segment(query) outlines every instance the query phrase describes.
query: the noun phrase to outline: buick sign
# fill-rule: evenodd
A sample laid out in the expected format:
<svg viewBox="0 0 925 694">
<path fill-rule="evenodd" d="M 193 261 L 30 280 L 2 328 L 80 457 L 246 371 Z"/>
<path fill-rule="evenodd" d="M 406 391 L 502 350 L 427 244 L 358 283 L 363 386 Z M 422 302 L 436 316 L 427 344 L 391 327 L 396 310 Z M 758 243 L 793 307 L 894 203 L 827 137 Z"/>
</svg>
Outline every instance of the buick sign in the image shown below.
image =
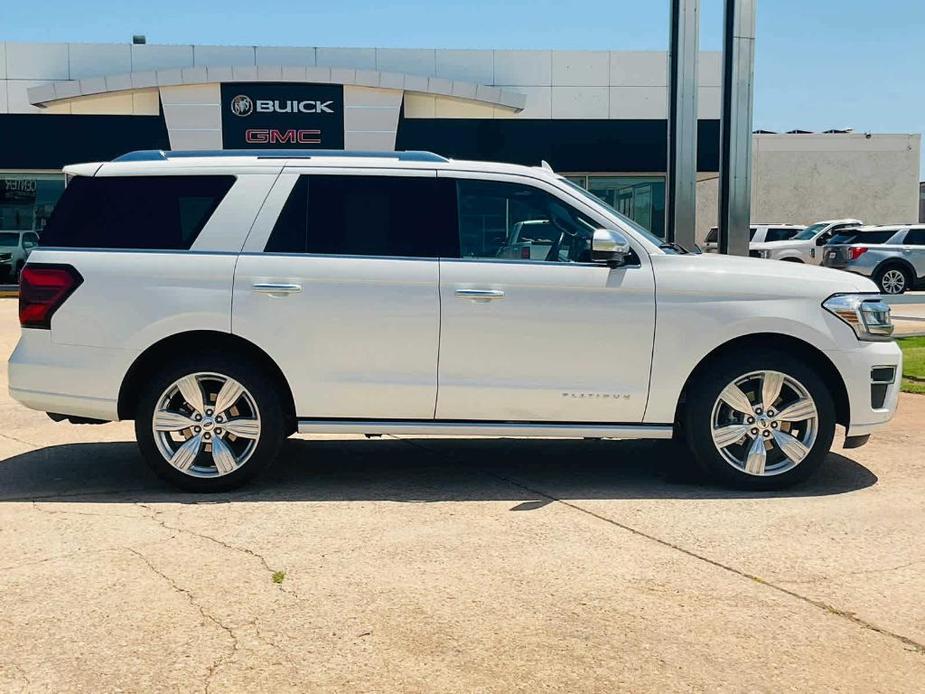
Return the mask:
<svg viewBox="0 0 925 694">
<path fill-rule="evenodd" d="M 253 102 L 250 97 L 243 95 L 236 95 L 231 101 L 230 107 L 232 112 L 237 116 L 249 116 L 253 111 Z"/>
<path fill-rule="evenodd" d="M 221 86 L 223 108 L 222 113 L 223 145 L 227 149 L 252 147 L 269 148 L 313 148 L 342 149 L 344 140 L 343 125 L 343 87 L 339 85 L 278 83 L 234 83 Z"/>
</svg>

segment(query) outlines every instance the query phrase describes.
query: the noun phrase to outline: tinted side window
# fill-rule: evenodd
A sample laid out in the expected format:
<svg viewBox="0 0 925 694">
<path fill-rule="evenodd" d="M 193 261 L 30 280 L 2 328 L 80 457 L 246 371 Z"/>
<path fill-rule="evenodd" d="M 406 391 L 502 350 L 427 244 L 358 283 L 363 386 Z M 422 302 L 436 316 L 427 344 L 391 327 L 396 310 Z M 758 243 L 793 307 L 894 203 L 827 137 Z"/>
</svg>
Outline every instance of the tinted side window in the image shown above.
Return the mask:
<svg viewBox="0 0 925 694">
<path fill-rule="evenodd" d="M 458 195 L 460 247 L 462 257 L 489 259 L 512 259 L 557 262 L 591 262 L 590 241 L 596 225 L 589 219 L 552 195 L 527 185 L 494 181 L 458 180 Z"/>
<path fill-rule="evenodd" d="M 925 246 L 925 229 L 912 229 L 907 232 L 905 239 L 903 243 L 907 245 L 921 245 Z"/>
<path fill-rule="evenodd" d="M 426 177 L 313 175 L 300 177 L 275 225 L 265 250 L 269 252 L 310 253 L 317 254 L 422 257 L 455 257 L 459 254 L 456 239 L 454 190 L 450 181 Z"/>
<path fill-rule="evenodd" d="M 789 228 L 769 228 L 766 233 L 766 242 L 788 240 L 794 237 L 801 229 Z"/>
<path fill-rule="evenodd" d="M 234 182 L 234 176 L 135 176 L 131 177 L 75 177 L 68 186 L 51 216 L 41 238 L 42 246 L 68 247 L 181 250 L 189 249 L 202 229 Z"/>
</svg>

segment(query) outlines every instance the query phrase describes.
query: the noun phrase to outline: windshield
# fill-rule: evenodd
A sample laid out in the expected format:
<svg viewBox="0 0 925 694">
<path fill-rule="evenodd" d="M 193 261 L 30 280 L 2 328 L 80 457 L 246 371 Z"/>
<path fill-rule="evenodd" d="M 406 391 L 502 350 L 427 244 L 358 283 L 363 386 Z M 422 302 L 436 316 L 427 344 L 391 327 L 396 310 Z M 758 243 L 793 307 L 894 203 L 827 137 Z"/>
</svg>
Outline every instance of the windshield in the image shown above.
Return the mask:
<svg viewBox="0 0 925 694">
<path fill-rule="evenodd" d="M 0 246 L 14 246 L 18 245 L 19 241 L 19 233 L 6 233 L 0 233 Z"/>
<path fill-rule="evenodd" d="M 657 236 L 635 221 L 625 216 L 600 198 L 573 182 L 560 176 L 559 180 L 581 195 L 583 197 L 588 199 L 598 206 L 603 208 L 622 222 L 644 237 L 656 246 L 664 246 L 665 241 Z M 672 253 L 678 252 L 669 248 L 662 249 Z"/>
<path fill-rule="evenodd" d="M 794 240 L 804 241 L 813 239 L 815 235 L 827 226 L 825 223 L 818 223 L 807 227 L 794 237 Z"/>
</svg>

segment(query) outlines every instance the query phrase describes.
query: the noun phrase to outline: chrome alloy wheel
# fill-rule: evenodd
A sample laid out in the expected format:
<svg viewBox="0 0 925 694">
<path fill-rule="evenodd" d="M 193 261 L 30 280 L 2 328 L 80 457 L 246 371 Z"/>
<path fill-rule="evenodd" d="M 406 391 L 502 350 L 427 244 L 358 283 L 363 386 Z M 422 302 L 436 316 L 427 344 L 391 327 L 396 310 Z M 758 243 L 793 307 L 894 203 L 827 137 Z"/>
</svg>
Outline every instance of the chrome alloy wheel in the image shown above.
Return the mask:
<svg viewBox="0 0 925 694">
<path fill-rule="evenodd" d="M 888 294 L 900 294 L 905 290 L 906 280 L 905 274 L 901 270 L 895 269 L 889 269 L 883 275 L 881 281 L 881 286 L 884 292 Z"/>
<path fill-rule="evenodd" d="M 188 375 L 174 382 L 161 394 L 154 411 L 152 425 L 156 446 L 163 457 L 176 469 L 190 476 L 207 478 L 220 477 L 233 472 L 246 463 L 256 449 L 261 433 L 260 415 L 253 397 L 239 382 L 227 376 L 216 373 L 201 372 Z"/>
<path fill-rule="evenodd" d="M 755 371 L 740 377 L 726 386 L 715 401 L 711 417 L 712 439 L 717 450 L 730 465 L 747 474 L 766 477 L 785 473 L 797 466 L 810 452 L 818 434 L 819 417 L 815 403 L 806 388 L 793 378 L 777 371 Z"/>
</svg>

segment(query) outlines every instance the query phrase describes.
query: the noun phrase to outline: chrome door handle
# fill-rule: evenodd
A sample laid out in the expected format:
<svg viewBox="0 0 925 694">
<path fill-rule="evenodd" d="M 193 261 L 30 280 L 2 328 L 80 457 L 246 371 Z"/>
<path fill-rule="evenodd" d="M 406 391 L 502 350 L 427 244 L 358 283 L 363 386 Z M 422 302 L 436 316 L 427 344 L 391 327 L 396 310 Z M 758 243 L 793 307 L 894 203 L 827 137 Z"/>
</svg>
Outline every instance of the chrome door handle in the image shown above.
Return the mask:
<svg viewBox="0 0 925 694">
<path fill-rule="evenodd" d="M 457 297 L 476 301 L 489 301 L 504 298 L 505 294 L 503 290 L 491 289 L 456 289 L 455 293 Z"/>
<path fill-rule="evenodd" d="M 272 295 L 281 295 L 299 293 L 303 290 L 301 284 L 281 283 L 254 283 L 252 286 L 253 290 L 260 293 L 264 293 Z"/>
</svg>

